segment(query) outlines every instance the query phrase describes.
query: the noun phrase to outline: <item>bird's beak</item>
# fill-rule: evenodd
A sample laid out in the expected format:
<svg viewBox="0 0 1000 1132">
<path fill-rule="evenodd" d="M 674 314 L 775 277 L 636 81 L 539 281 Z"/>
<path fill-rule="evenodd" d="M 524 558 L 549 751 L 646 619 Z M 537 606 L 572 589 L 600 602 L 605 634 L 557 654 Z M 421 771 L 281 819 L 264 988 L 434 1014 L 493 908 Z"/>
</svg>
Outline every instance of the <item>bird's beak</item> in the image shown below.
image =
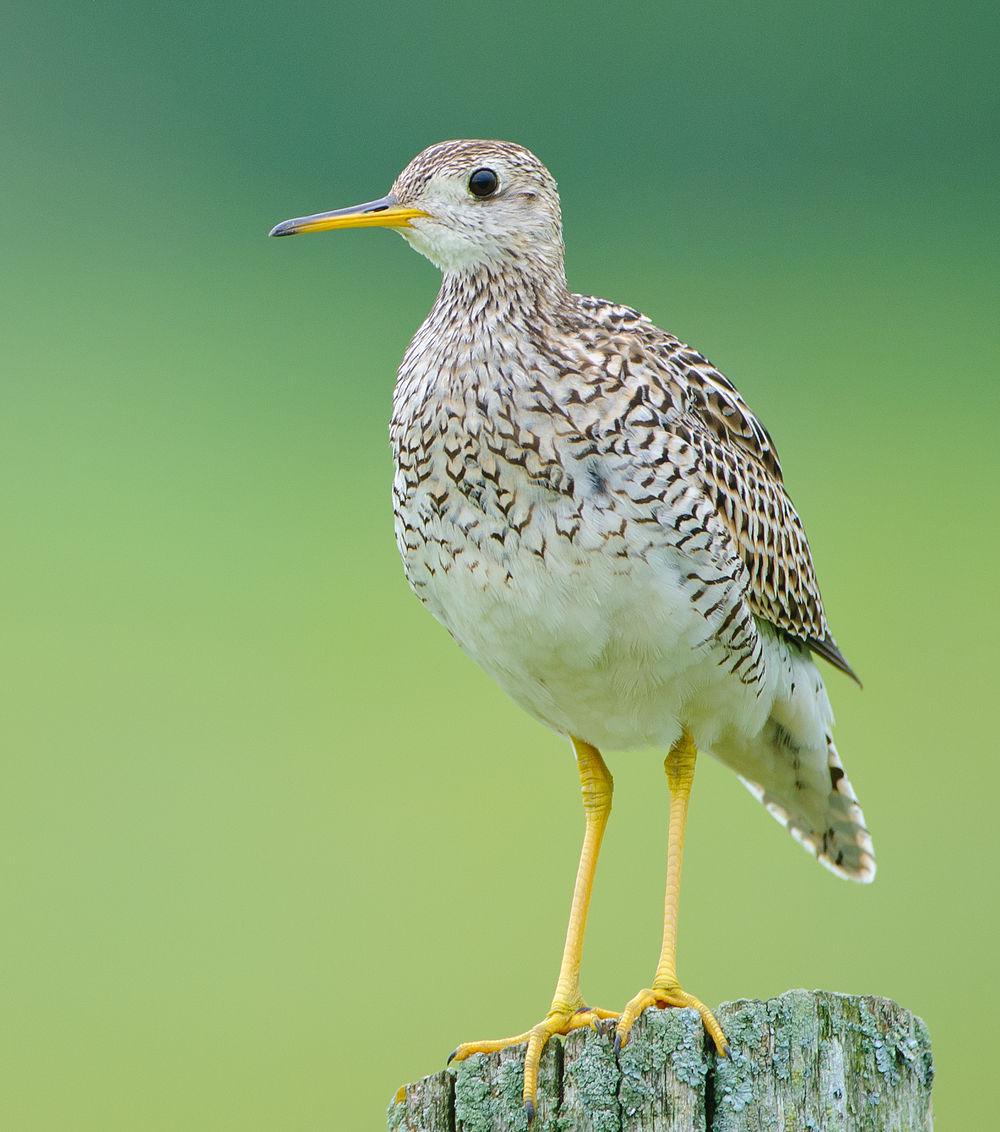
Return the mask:
<svg viewBox="0 0 1000 1132">
<path fill-rule="evenodd" d="M 390 194 L 382 198 L 352 207 L 286 220 L 271 229 L 269 236 L 283 236 L 342 228 L 375 226 L 393 228 L 408 228 L 412 219 L 425 217 L 429 214 L 421 210 L 400 205 L 394 196 Z"/>
</svg>

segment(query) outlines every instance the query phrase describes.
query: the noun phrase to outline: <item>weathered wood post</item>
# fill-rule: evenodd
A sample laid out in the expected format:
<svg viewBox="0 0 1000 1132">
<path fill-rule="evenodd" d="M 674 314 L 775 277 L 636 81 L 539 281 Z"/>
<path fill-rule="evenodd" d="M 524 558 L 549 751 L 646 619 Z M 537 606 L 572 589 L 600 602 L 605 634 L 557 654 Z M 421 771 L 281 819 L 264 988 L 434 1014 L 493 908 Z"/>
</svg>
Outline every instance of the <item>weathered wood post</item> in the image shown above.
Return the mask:
<svg viewBox="0 0 1000 1132">
<path fill-rule="evenodd" d="M 562 1043 L 552 1041 L 543 1058 L 537 1116 L 531 1132 L 846 1132 L 926 1132 L 932 1128 L 931 1095 L 933 1068 L 929 1036 L 922 1021 L 892 1001 L 876 997 L 794 990 L 767 1001 L 741 1000 L 723 1004 L 717 1012 L 734 1052 L 731 1060 L 717 1058 L 705 1037 L 698 1014 L 689 1010 L 647 1011 L 633 1029 L 629 1045 L 616 1056 L 609 1033 L 577 1030 Z M 520 1102 L 523 1047 L 488 1056 L 480 1055 L 407 1087 L 387 1111 L 389 1132 L 526 1132 L 527 1124 Z"/>
</svg>

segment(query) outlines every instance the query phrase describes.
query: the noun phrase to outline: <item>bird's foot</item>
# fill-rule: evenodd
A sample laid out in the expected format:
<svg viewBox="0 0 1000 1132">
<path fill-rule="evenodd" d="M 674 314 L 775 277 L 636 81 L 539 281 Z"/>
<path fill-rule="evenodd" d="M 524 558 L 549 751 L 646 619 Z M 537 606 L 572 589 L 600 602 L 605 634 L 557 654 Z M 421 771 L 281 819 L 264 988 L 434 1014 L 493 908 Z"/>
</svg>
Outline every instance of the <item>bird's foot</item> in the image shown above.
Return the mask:
<svg viewBox="0 0 1000 1132">
<path fill-rule="evenodd" d="M 615 1046 L 618 1050 L 626 1044 L 631 1027 L 646 1008 L 653 1006 L 660 1008 L 675 1007 L 679 1008 L 688 1007 L 695 1009 L 700 1015 L 704 1025 L 720 1056 L 729 1056 L 730 1048 L 723 1031 L 711 1010 L 697 998 L 683 990 L 678 983 L 669 985 L 644 989 L 631 999 L 619 1017 L 615 1034 Z"/>
<path fill-rule="evenodd" d="M 530 1122 L 534 1117 L 540 1061 L 543 1050 L 549 1039 L 555 1035 L 565 1036 L 574 1030 L 582 1028 L 598 1028 L 601 1022 L 619 1018 L 618 1012 L 585 1006 L 573 1009 L 560 1007 L 551 1009 L 543 1020 L 527 1031 L 508 1038 L 466 1043 L 459 1045 L 448 1058 L 448 1062 L 464 1060 L 477 1053 L 493 1053 L 515 1045 L 528 1044 L 525 1056 L 523 1094 L 524 1107 Z"/>
</svg>

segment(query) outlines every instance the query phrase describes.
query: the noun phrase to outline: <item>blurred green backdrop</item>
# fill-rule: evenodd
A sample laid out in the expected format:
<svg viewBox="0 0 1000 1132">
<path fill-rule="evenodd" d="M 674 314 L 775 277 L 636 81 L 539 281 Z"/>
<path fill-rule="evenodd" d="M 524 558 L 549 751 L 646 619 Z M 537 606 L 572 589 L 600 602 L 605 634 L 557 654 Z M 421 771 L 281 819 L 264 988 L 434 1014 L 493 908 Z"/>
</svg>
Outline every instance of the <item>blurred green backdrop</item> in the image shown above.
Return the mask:
<svg viewBox="0 0 1000 1132">
<path fill-rule="evenodd" d="M 348 233 L 277 243 L 264 235 L 279 218 L 376 197 L 424 144 L 452 136 L 500 136 L 531 145 L 561 179 L 571 285 L 635 304 L 706 352 L 735 380 L 774 433 L 811 536 L 836 636 L 867 683 L 863 693 L 830 671 L 841 749 L 874 829 L 881 873 L 870 890 L 839 883 L 809 860 L 718 765 L 703 763 L 692 810 L 681 942 L 682 975 L 709 1002 L 806 986 L 892 995 L 927 1018 L 936 1044 L 940 1127 L 985 1127 L 979 1072 L 993 1039 L 979 1010 L 995 991 L 996 796 L 997 460 L 997 18 L 995 4 L 655 4 L 646 6 L 246 4 L 43 4 L 6 12 L 0 70 L 3 208 L 3 723 L 0 1127 L 20 1131 L 377 1129 L 397 1085 L 438 1067 L 456 1042 L 522 1029 L 547 1007 L 560 950 L 582 823 L 569 748 L 520 714 L 408 595 L 392 544 L 386 423 L 395 364 L 435 294 L 437 273 L 389 232 Z M 596 1003 L 617 1006 L 648 980 L 658 948 L 666 809 L 659 752 L 614 757 L 618 792 L 591 919 L 583 985 Z"/>
</svg>

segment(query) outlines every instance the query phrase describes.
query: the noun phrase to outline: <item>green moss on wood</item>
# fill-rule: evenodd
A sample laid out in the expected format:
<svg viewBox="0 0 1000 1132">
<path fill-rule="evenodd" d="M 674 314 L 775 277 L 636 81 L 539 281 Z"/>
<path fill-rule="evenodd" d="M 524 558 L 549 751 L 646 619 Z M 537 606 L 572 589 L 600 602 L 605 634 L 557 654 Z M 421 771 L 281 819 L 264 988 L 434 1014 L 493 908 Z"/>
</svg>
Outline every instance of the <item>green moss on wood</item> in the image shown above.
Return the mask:
<svg viewBox="0 0 1000 1132">
<path fill-rule="evenodd" d="M 563 1100 L 557 1125 L 560 1132 L 620 1132 L 621 1126 L 618 1092 L 621 1075 L 614 1052 L 611 1037 L 607 1030 L 584 1029 L 576 1031 L 565 1040 L 564 1049 Z"/>
<path fill-rule="evenodd" d="M 649 1010 L 635 1023 L 628 1044 L 619 1056 L 621 1079 L 619 1094 L 623 1132 L 701 1132 L 705 1127 L 705 1082 L 709 1067 L 708 1043 L 700 1017 L 696 1011 L 688 1009 Z"/>
<path fill-rule="evenodd" d="M 457 1065 L 454 1083 L 455 1132 L 527 1132 L 528 1124 L 522 1101 L 524 1056 L 525 1046 L 519 1046 L 490 1055 L 476 1055 Z M 540 1068 L 537 1113 L 531 1132 L 556 1132 L 556 1122 L 562 1072 L 560 1043 L 551 1041 L 543 1052 Z"/>
<path fill-rule="evenodd" d="M 401 1101 L 393 1100 L 388 1107 L 387 1125 L 390 1132 L 436 1132 L 439 1128 L 450 1132 L 454 1128 L 452 1075 L 443 1070 L 406 1087 L 404 1097 Z"/>
<path fill-rule="evenodd" d="M 712 1076 L 715 1110 L 712 1132 L 735 1132 L 763 1128 L 832 1132 L 881 1132 L 885 1129 L 922 1130 L 931 1128 L 930 1095 L 933 1071 L 928 1034 L 922 1022 L 894 1003 L 884 999 L 797 990 L 765 1002 L 740 1001 L 723 1005 L 718 1016 L 734 1050 L 732 1063 L 719 1062 Z"/>
<path fill-rule="evenodd" d="M 647 1011 L 636 1023 L 627 1048 L 615 1055 L 611 1027 L 573 1032 L 564 1042 L 550 1041 L 542 1060 L 535 1132 L 839 1132 L 930 1132 L 930 1096 L 934 1072 L 928 1033 L 922 1021 L 887 999 L 795 990 L 764 1002 L 742 1000 L 722 1005 L 716 1013 L 734 1051 L 731 1059 L 717 1058 L 695 1012 L 687 1010 Z M 521 1100 L 524 1046 L 469 1059 L 450 1074 L 438 1073 L 407 1088 L 405 1099 L 388 1107 L 389 1132 L 528 1132 Z"/>
</svg>

